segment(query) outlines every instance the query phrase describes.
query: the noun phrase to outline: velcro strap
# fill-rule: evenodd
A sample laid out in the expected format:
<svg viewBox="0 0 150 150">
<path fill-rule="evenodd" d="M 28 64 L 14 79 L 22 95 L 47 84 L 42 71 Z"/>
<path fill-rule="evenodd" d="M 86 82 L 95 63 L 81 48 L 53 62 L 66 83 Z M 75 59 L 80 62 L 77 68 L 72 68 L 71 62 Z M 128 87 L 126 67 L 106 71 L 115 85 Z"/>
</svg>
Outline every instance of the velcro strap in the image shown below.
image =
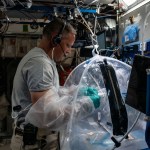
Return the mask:
<svg viewBox="0 0 150 150">
<path fill-rule="evenodd" d="M 23 130 L 17 127 L 15 129 L 15 136 L 16 134 L 22 136 L 23 136 Z"/>
</svg>

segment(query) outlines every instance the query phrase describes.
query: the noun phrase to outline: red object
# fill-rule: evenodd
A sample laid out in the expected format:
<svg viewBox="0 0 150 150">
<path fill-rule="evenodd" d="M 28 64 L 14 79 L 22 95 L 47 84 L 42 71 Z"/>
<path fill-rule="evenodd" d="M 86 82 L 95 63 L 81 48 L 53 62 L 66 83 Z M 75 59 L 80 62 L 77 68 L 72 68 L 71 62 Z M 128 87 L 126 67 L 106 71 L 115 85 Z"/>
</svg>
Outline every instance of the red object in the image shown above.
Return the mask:
<svg viewBox="0 0 150 150">
<path fill-rule="evenodd" d="M 64 68 L 65 71 L 59 71 L 59 75 L 60 85 L 63 86 L 67 78 L 73 69 L 71 68 Z"/>
</svg>

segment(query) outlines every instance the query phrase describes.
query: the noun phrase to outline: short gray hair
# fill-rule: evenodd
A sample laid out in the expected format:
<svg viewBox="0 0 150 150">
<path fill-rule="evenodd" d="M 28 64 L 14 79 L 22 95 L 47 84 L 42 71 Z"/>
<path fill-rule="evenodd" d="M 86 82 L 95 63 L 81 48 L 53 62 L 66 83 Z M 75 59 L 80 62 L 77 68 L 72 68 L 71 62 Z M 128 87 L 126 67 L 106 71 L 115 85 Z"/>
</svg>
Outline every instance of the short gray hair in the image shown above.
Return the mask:
<svg viewBox="0 0 150 150">
<path fill-rule="evenodd" d="M 55 32 L 59 34 L 65 24 L 65 27 L 63 31 L 63 33 L 72 33 L 76 35 L 76 31 L 72 25 L 68 22 L 66 20 L 66 24 L 65 21 L 57 18 L 53 20 L 46 25 L 43 30 L 43 35 L 47 37 L 49 39 L 50 38 L 52 33 Z"/>
</svg>

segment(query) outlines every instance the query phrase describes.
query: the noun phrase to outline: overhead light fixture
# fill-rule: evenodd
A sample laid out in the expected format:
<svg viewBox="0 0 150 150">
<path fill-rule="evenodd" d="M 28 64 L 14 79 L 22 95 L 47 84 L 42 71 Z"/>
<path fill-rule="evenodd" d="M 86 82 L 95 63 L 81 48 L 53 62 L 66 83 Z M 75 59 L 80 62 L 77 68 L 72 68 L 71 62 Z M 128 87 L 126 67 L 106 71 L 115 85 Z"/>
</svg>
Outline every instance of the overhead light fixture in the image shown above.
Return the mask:
<svg viewBox="0 0 150 150">
<path fill-rule="evenodd" d="M 121 0 L 128 6 L 129 6 L 136 2 L 138 0 Z"/>
</svg>

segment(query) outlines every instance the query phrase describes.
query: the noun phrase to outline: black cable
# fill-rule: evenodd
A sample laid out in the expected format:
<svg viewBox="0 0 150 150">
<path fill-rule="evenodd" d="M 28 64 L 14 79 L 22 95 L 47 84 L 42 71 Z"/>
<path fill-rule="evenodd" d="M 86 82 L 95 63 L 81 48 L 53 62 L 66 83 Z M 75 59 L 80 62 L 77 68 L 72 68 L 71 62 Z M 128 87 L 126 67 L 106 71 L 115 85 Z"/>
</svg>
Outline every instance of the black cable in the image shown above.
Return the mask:
<svg viewBox="0 0 150 150">
<path fill-rule="evenodd" d="M 21 13 L 25 16 L 29 18 L 30 19 L 34 20 L 35 22 L 36 23 L 37 23 L 36 20 L 37 20 L 33 15 L 29 14 L 29 15 L 24 12 L 25 11 L 19 10 L 15 10 Z"/>
<path fill-rule="evenodd" d="M 61 45 L 60 43 L 59 46 L 60 46 L 62 51 L 64 55 L 64 57 L 68 57 L 67 56 L 64 50 Z"/>
</svg>

